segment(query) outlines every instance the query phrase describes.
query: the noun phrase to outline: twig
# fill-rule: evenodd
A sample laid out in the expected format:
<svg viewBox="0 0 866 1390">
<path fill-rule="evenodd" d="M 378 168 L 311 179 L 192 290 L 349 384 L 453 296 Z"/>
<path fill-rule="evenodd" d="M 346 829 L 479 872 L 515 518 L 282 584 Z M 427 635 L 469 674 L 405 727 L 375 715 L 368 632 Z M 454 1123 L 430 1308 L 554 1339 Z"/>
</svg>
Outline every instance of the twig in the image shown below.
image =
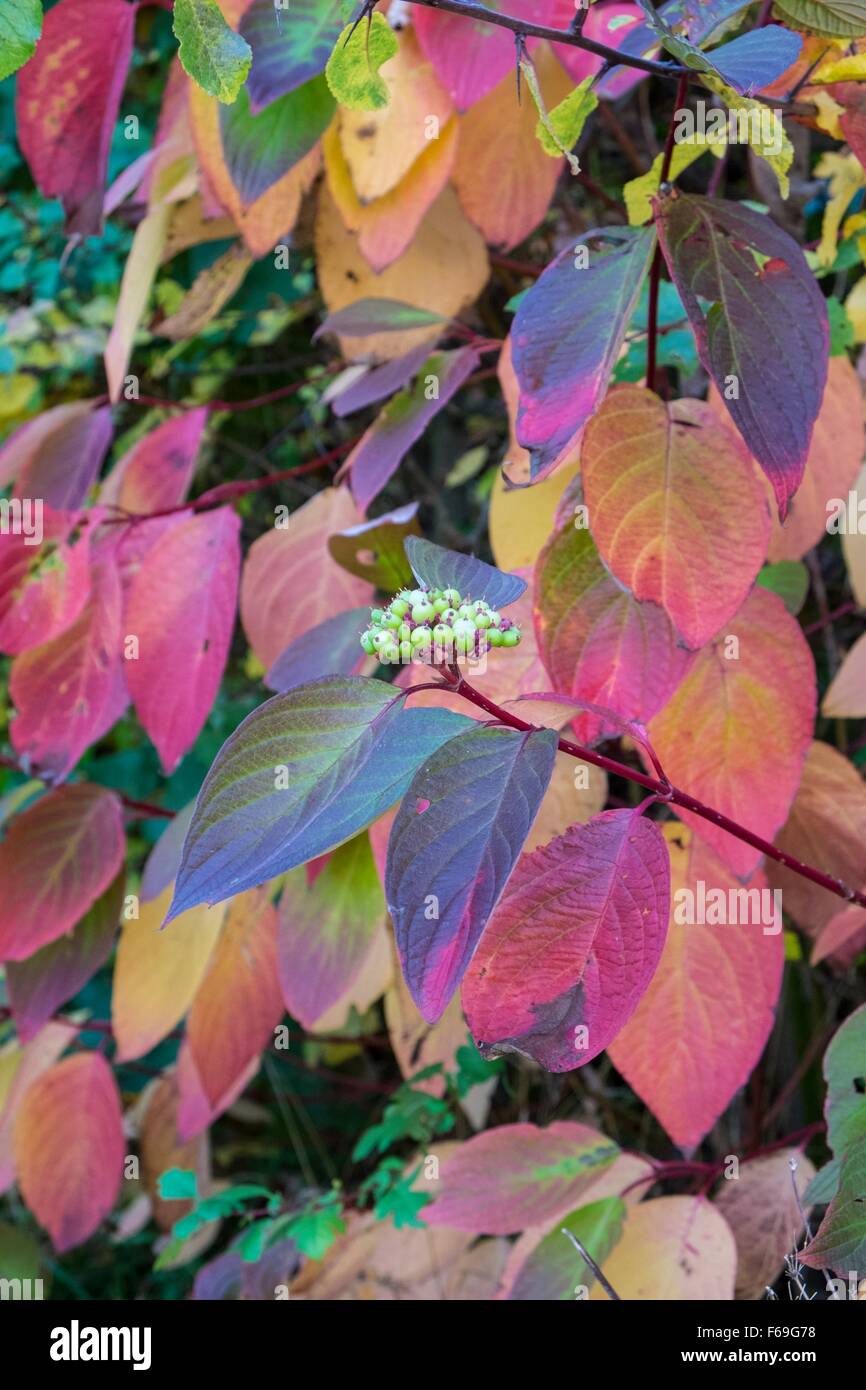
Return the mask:
<svg viewBox="0 0 866 1390">
<path fill-rule="evenodd" d="M 564 1227 L 560 1231 L 569 1239 L 582 1259 L 590 1269 L 611 1300 L 616 1301 L 621 1301 L 619 1296 L 599 1267 L 589 1254 L 583 1245 L 571 1231 Z"/>
</svg>

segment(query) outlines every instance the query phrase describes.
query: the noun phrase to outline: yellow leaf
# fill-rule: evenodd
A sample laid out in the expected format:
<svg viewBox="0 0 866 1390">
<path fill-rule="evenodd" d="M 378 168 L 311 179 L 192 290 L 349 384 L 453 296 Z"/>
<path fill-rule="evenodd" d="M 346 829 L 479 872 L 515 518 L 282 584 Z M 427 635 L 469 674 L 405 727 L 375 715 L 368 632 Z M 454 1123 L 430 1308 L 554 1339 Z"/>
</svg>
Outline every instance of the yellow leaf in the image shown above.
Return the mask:
<svg viewBox="0 0 866 1390">
<path fill-rule="evenodd" d="M 159 898 L 139 903 L 140 917 L 124 922 L 117 951 L 112 992 L 112 1023 L 120 1060 L 134 1059 L 147 1053 L 181 1021 L 191 1004 L 206 971 L 226 913 L 226 902 L 213 907 L 197 906 L 182 914 L 161 931 L 161 926 L 170 904 L 173 888 L 171 884 Z"/>
<path fill-rule="evenodd" d="M 861 343 L 866 343 L 866 277 L 862 277 L 854 286 L 845 300 L 845 309 L 854 328 L 856 342 Z"/>
<path fill-rule="evenodd" d="M 627 183 L 623 191 L 630 225 L 637 226 L 649 221 L 652 215 L 652 200 L 658 192 L 665 155 L 661 154 L 655 158 L 650 169 L 644 174 Z M 673 182 L 679 175 L 709 149 L 718 154 L 717 148 L 711 143 L 695 139 L 674 144 L 668 181 Z"/>
<path fill-rule="evenodd" d="M 382 66 L 381 73 L 389 92 L 390 102 L 386 108 L 374 111 L 357 111 L 340 108 L 338 125 L 341 149 L 356 193 L 362 204 L 382 197 L 397 186 L 427 148 L 435 145 L 454 112 L 453 103 L 439 82 L 432 65 L 424 56 L 411 28 L 397 34 L 399 51 Z"/>
<path fill-rule="evenodd" d="M 463 214 L 454 190 L 448 186 L 431 206 L 407 251 L 378 275 L 373 271 L 361 252 L 357 235 L 347 230 L 328 188 L 321 189 L 315 232 L 315 247 L 319 282 L 328 310 L 332 313 L 362 298 L 388 298 L 451 317 L 477 298 L 486 282 L 490 270 L 482 237 Z M 426 328 L 384 333 L 363 338 L 341 337 L 341 349 L 347 358 L 395 359 L 437 335 L 436 330 Z"/>
<path fill-rule="evenodd" d="M 819 264 L 826 267 L 832 265 L 835 259 L 841 223 L 855 193 L 866 184 L 866 173 L 854 154 L 830 152 L 822 156 L 815 168 L 816 176 L 829 180 L 829 199 L 824 211 L 821 240 L 816 253 Z"/>
</svg>

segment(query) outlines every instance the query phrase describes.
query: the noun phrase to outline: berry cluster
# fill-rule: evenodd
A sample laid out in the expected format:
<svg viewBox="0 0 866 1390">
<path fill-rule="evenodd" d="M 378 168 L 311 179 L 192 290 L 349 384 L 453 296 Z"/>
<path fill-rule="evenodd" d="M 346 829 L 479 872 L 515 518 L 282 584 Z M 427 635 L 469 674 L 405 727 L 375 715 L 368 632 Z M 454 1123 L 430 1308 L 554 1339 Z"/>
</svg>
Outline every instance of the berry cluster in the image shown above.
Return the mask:
<svg viewBox="0 0 866 1390">
<path fill-rule="evenodd" d="M 386 608 L 371 610 L 371 624 L 361 637 L 361 645 L 367 654 L 377 656 L 381 663 L 404 663 L 412 661 L 435 664 L 461 656 L 481 656 L 492 647 L 515 647 L 520 641 L 520 630 L 507 618 L 502 617 L 483 600 L 463 599 L 456 589 L 420 589 L 401 590 Z"/>
</svg>

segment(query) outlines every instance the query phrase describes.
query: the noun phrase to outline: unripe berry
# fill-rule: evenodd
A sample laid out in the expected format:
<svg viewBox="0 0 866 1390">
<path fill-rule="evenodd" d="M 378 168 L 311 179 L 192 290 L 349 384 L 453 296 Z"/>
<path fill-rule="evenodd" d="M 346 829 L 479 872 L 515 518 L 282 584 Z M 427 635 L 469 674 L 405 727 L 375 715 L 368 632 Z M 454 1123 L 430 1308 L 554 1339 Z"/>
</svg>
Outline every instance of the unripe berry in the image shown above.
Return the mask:
<svg viewBox="0 0 866 1390">
<path fill-rule="evenodd" d="M 378 607 L 371 610 L 371 623 L 375 626 L 381 625 L 384 617 L 384 611 Z"/>
<path fill-rule="evenodd" d="M 519 644 L 521 635 L 518 629 L 512 626 L 506 631 L 502 633 L 502 645 L 506 647 L 513 647 Z"/>
<path fill-rule="evenodd" d="M 488 629 L 491 625 L 491 621 L 489 612 L 483 611 L 476 611 L 474 618 L 476 628 L 481 629 Z"/>
<path fill-rule="evenodd" d="M 409 612 L 409 603 L 404 599 L 398 598 L 393 599 L 390 605 L 390 612 L 402 618 Z"/>
<path fill-rule="evenodd" d="M 474 619 L 475 614 L 474 609 L 470 604 L 463 604 L 458 609 L 458 617 L 462 620 Z"/>
<path fill-rule="evenodd" d="M 412 633 L 412 629 L 409 623 L 404 621 L 402 622 L 397 630 L 397 636 L 399 640 L 404 641 L 410 640 Z"/>
<path fill-rule="evenodd" d="M 453 643 L 454 639 L 453 629 L 441 623 L 435 626 L 432 633 L 433 639 L 436 644 L 446 647 L 450 647 Z"/>
<path fill-rule="evenodd" d="M 428 594 L 423 590 L 418 589 L 413 591 L 408 591 L 403 595 L 411 607 L 417 604 L 426 603 L 428 600 Z"/>
<path fill-rule="evenodd" d="M 412 605 L 412 620 L 418 623 L 426 623 L 435 618 L 436 614 L 433 604 L 426 601 Z"/>
<path fill-rule="evenodd" d="M 447 608 L 440 614 L 440 622 L 443 624 L 452 624 L 458 619 L 458 614 L 456 610 L 452 608 Z"/>
<path fill-rule="evenodd" d="M 458 608 L 462 601 L 459 591 L 453 588 L 443 590 L 442 596 L 447 602 L 450 607 Z"/>
<path fill-rule="evenodd" d="M 442 614 L 449 606 L 448 600 L 443 596 L 438 596 L 433 601 L 433 607 L 436 614 Z"/>
<path fill-rule="evenodd" d="M 362 634 L 360 641 L 364 652 L 369 655 L 373 655 L 376 649 L 375 644 L 375 635 L 372 631 L 368 630 Z"/>
<path fill-rule="evenodd" d="M 401 619 L 398 615 L 388 612 L 383 617 L 381 626 L 387 629 L 396 630 L 401 626 Z"/>
<path fill-rule="evenodd" d="M 467 620 L 461 619 L 455 623 L 453 630 L 456 650 L 466 653 L 474 650 L 476 634 L 475 623 Z"/>
<path fill-rule="evenodd" d="M 389 664 L 395 664 L 399 662 L 400 656 L 400 646 L 396 641 L 392 641 L 379 651 L 379 658 L 382 663 Z"/>
<path fill-rule="evenodd" d="M 504 635 L 498 628 L 491 627 L 485 634 L 488 642 L 491 647 L 502 647 Z"/>
<path fill-rule="evenodd" d="M 500 613 L 496 610 L 488 609 L 488 615 L 490 619 L 490 625 L 493 627 L 498 627 L 501 620 Z"/>
<path fill-rule="evenodd" d="M 413 647 L 417 648 L 422 647 L 426 648 L 432 645 L 433 635 L 429 628 L 424 626 L 419 626 L 411 633 L 411 642 Z"/>
<path fill-rule="evenodd" d="M 393 633 L 388 630 L 380 630 L 373 634 L 373 646 L 377 652 L 381 653 L 384 649 L 393 644 Z"/>
<path fill-rule="evenodd" d="M 399 649 L 400 660 L 405 663 L 411 661 L 413 654 L 413 649 L 411 641 L 405 640 L 406 641 L 401 641 Z"/>
</svg>

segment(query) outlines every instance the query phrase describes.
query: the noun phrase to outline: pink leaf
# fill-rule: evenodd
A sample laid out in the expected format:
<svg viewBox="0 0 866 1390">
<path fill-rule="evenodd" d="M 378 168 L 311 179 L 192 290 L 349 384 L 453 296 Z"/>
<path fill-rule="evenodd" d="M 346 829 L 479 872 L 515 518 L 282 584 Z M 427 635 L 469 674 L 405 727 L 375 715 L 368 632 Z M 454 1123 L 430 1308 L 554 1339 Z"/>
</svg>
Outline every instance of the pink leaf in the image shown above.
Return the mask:
<svg viewBox="0 0 866 1390">
<path fill-rule="evenodd" d="M 73 531 L 74 515 L 43 508 L 41 526 L 44 544 L 32 544 L 35 537 L 22 534 L 0 536 L 0 650 L 13 655 L 42 644 L 65 631 L 79 615 L 90 593 L 90 540 L 93 528 L 87 527 L 79 533 Z M 34 512 L 30 519 L 35 522 L 38 515 Z"/>
<path fill-rule="evenodd" d="M 0 845 L 0 881 L 5 886 L 0 907 L 0 960 L 21 960 L 73 928 L 113 881 L 123 859 L 125 844 L 121 802 L 113 792 L 90 783 L 78 783 L 51 791 L 14 819 Z"/>
<path fill-rule="evenodd" d="M 432 1226 L 442 1225 L 481 1234 L 506 1235 L 535 1226 L 581 1204 L 581 1197 L 618 1154 L 617 1146 L 599 1132 L 581 1123 L 555 1122 L 543 1129 L 528 1123 L 508 1124 L 482 1133 L 461 1144 L 441 1168 L 441 1193 L 424 1211 L 424 1219 Z"/>
<path fill-rule="evenodd" d="M 110 563 L 102 563 L 93 569 L 91 598 L 74 623 L 59 636 L 17 657 L 12 667 L 9 690 L 18 713 L 10 728 L 14 750 L 55 781 L 67 775 L 87 748 L 111 728 L 128 704 L 121 654 L 121 598 L 118 574 Z"/>
<path fill-rule="evenodd" d="M 666 843 L 657 825 L 635 811 L 607 811 L 521 858 L 483 935 L 463 982 L 463 1004 L 474 1038 L 484 1053 L 514 1050 L 532 1057 L 550 1071 L 566 1071 L 585 1064 L 607 1047 L 632 1014 L 655 971 L 664 944 L 670 901 L 669 863 Z"/>
<path fill-rule="evenodd" d="M 112 504 L 134 513 L 149 513 L 176 506 L 185 500 L 191 483 L 208 413 L 204 406 L 167 420 L 142 439 L 116 465 L 103 484 L 99 500 L 104 504 Z"/>
<path fill-rule="evenodd" d="M 58 510 L 78 508 L 83 504 L 99 472 L 113 436 L 113 422 L 110 408 L 106 406 L 83 414 L 70 415 L 60 423 L 58 428 L 37 442 L 24 463 L 14 489 L 15 498 L 40 498 L 48 505 Z"/>
<path fill-rule="evenodd" d="M 138 657 L 128 662 L 128 684 L 141 722 L 157 748 L 163 768 L 169 775 L 198 736 L 215 698 L 224 669 L 233 628 L 240 561 L 239 518 L 229 507 L 197 515 L 169 531 L 148 551 L 132 584 L 127 612 L 128 635 L 138 638 Z"/>
<path fill-rule="evenodd" d="M 122 0 L 62 0 L 45 15 L 42 37 L 32 60 L 22 69 L 17 82 L 16 111 L 20 144 L 43 196 L 61 198 L 67 217 L 67 231 L 86 235 L 99 233 L 108 154 L 131 53 L 137 6 Z"/>
</svg>

